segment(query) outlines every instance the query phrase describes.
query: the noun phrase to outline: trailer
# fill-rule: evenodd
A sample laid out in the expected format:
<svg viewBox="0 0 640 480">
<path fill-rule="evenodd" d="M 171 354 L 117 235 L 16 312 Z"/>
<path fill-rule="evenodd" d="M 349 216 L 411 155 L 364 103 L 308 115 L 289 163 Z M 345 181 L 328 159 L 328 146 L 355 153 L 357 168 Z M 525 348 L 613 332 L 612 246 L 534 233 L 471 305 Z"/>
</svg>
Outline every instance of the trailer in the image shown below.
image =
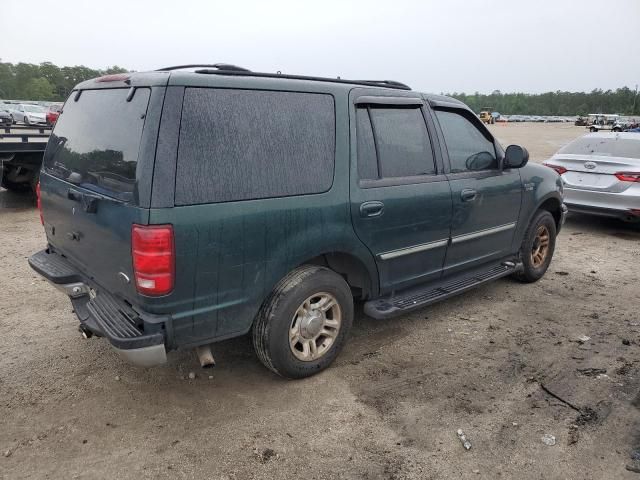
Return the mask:
<svg viewBox="0 0 640 480">
<path fill-rule="evenodd" d="M 0 172 L 1 186 L 9 190 L 19 191 L 34 190 L 39 180 L 39 175 L 45 149 L 52 130 L 51 126 L 20 126 L 15 125 L 0 127 Z"/>
</svg>

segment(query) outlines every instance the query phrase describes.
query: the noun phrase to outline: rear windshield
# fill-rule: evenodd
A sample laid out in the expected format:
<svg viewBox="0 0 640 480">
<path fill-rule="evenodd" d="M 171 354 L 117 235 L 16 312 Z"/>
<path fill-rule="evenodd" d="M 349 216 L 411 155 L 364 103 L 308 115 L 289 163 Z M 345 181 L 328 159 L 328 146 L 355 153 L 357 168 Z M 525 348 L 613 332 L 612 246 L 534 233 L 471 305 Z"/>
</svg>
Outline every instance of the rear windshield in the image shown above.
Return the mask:
<svg viewBox="0 0 640 480">
<path fill-rule="evenodd" d="M 617 135 L 608 137 L 590 137 L 588 136 L 580 138 L 563 147 L 558 153 L 561 154 L 594 155 L 609 156 L 631 158 L 640 158 L 640 139 L 631 139 L 621 138 Z"/>
<path fill-rule="evenodd" d="M 141 138 L 150 92 L 150 88 L 137 88 L 131 100 L 127 101 L 129 89 L 84 90 L 76 102 L 73 97 L 68 100 L 51 136 L 44 158 L 44 168 L 47 173 L 87 189 L 125 201 L 132 201 L 136 180 L 136 169 Z"/>
</svg>

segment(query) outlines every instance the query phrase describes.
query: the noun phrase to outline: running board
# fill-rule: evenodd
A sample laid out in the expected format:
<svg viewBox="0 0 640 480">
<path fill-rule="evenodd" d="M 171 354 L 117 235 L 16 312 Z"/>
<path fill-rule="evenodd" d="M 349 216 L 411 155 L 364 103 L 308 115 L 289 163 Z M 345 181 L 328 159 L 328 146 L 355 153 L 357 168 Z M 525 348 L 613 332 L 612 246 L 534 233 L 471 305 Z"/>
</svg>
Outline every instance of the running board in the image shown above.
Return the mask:
<svg viewBox="0 0 640 480">
<path fill-rule="evenodd" d="M 377 319 L 384 319 L 396 316 L 441 301 L 490 281 L 521 271 L 523 267 L 521 263 L 513 261 L 504 261 L 504 262 L 471 272 L 466 272 L 439 282 L 411 288 L 369 301 L 364 304 L 364 314 Z"/>
</svg>

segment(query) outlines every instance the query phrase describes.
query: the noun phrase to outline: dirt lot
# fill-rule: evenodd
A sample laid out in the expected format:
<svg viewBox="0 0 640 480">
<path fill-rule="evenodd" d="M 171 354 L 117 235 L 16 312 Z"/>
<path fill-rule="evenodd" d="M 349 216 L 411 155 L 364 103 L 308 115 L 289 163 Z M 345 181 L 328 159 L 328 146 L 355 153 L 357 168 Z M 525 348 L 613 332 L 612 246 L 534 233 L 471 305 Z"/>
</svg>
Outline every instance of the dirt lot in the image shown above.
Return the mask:
<svg viewBox="0 0 640 480">
<path fill-rule="evenodd" d="M 0 191 L 0 478 L 201 478 L 224 479 L 276 478 L 421 479 L 471 478 L 594 479 L 640 479 L 640 474 L 625 470 L 640 453 L 640 305 L 640 229 L 616 222 L 571 216 L 560 237 L 555 257 L 548 273 L 538 284 L 524 285 L 505 279 L 433 307 L 388 322 L 374 321 L 358 311 L 350 343 L 331 369 L 304 381 L 288 381 L 275 377 L 259 364 L 246 337 L 220 344 L 214 351 L 219 365 L 213 370 L 199 370 L 192 352 L 173 354 L 167 366 L 146 371 L 127 366 L 102 339 L 81 339 L 69 301 L 30 270 L 25 259 L 44 245 L 44 237 L 31 197 Z M 528 147 L 535 161 L 541 161 L 584 130 L 570 125 L 511 125 L 491 127 L 504 144 L 519 143 Z M 461 427 L 473 445 L 467 452 L 455 433 Z M 557 443 L 551 447 L 541 441 L 544 434 L 554 435 Z"/>
</svg>

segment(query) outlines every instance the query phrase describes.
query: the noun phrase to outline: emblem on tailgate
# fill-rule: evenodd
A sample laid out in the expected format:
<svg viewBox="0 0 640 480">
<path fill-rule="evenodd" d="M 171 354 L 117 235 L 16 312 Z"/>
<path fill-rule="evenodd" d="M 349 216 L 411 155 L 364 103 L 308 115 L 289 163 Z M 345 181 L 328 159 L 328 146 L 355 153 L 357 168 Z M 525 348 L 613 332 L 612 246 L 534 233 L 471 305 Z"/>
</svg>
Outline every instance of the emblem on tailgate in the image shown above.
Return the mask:
<svg viewBox="0 0 640 480">
<path fill-rule="evenodd" d="M 597 166 L 598 165 L 594 162 L 589 161 L 585 163 L 584 166 L 586 169 L 591 170 L 595 169 Z"/>
</svg>

